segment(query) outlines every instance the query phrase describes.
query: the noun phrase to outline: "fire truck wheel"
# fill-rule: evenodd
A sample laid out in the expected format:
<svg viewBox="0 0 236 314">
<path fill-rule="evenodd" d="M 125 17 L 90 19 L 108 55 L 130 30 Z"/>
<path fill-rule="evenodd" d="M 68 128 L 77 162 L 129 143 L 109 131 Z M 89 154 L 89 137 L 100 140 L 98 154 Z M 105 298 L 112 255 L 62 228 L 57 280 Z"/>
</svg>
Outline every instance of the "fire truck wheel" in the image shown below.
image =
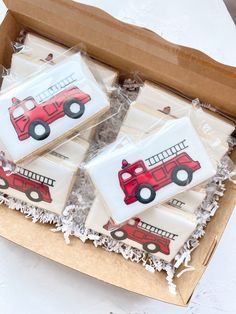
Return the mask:
<svg viewBox="0 0 236 314">
<path fill-rule="evenodd" d="M 35 189 L 30 189 L 25 192 L 27 193 L 25 193 L 29 200 L 33 201 L 34 202 L 38 202 L 42 201 L 42 196 L 41 192 Z"/>
<path fill-rule="evenodd" d="M 50 134 L 50 128 L 48 124 L 42 120 L 39 120 L 39 119 L 32 122 L 29 127 L 29 131 L 28 132 L 30 136 L 36 140 L 43 140 L 47 138 Z"/>
<path fill-rule="evenodd" d="M 148 243 L 143 244 L 143 248 L 146 252 L 151 253 L 156 253 L 160 251 L 160 247 L 155 243 L 152 242 Z"/>
<path fill-rule="evenodd" d="M 0 177 L 0 189 L 6 189 L 10 186 L 9 185 L 6 179 L 2 177 Z"/>
<path fill-rule="evenodd" d="M 118 230 L 115 230 L 110 233 L 113 239 L 114 238 L 116 240 L 122 240 L 127 239 L 128 235 L 126 231 L 125 233 L 125 231 L 121 229 L 116 229 Z"/>
<path fill-rule="evenodd" d="M 172 181 L 178 185 L 181 186 L 185 186 L 189 184 L 192 180 L 193 174 L 193 172 L 189 167 L 185 166 L 179 166 L 174 169 L 172 173 Z"/>
<path fill-rule="evenodd" d="M 64 105 L 64 111 L 67 116 L 73 119 L 77 119 L 79 118 L 84 114 L 85 108 L 84 104 L 78 100 L 74 99 L 70 99 L 72 100 L 68 100 Z"/>
<path fill-rule="evenodd" d="M 145 204 L 152 202 L 155 198 L 156 196 L 156 192 L 152 186 L 148 184 L 141 184 L 137 189 L 135 195 L 136 193 L 136 197 L 139 202 Z"/>
</svg>

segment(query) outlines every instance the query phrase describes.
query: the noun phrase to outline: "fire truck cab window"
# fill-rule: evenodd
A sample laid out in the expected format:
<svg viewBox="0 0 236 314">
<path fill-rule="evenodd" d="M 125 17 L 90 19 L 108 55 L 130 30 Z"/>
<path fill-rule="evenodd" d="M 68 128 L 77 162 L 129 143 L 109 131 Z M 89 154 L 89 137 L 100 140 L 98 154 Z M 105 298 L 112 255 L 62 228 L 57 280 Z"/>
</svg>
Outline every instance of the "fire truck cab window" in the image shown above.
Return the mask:
<svg viewBox="0 0 236 314">
<path fill-rule="evenodd" d="M 132 177 L 130 173 L 126 172 L 122 174 L 122 179 L 125 181 L 131 178 Z"/>
<path fill-rule="evenodd" d="M 136 173 L 134 174 L 139 174 L 143 172 L 144 171 L 142 167 L 138 166 L 139 167 L 135 168 L 134 172 Z"/>
<path fill-rule="evenodd" d="M 31 110 L 35 108 L 35 103 L 31 100 L 27 100 L 24 104 L 27 110 Z"/>
<path fill-rule="evenodd" d="M 15 109 L 13 113 L 13 117 L 16 118 L 20 117 L 20 116 L 24 115 L 24 109 L 21 107 L 19 107 Z"/>
</svg>

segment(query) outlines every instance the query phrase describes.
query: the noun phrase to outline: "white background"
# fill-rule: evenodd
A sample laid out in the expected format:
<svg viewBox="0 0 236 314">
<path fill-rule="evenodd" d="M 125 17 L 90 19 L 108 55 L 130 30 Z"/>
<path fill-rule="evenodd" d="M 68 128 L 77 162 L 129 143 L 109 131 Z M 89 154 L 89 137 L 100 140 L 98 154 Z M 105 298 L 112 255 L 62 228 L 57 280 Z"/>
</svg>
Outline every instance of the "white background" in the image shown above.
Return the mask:
<svg viewBox="0 0 236 314">
<path fill-rule="evenodd" d="M 235 232 L 236 218 L 236 212 L 234 212 L 218 248 L 195 292 L 188 308 L 182 308 L 175 306 L 169 305 L 134 294 L 106 284 L 45 259 L 5 240 L 0 239 L 0 314 L 42 314 L 46 313 L 53 314 L 119 314 L 123 313 L 136 314 L 152 314 L 156 313 L 175 314 L 201 314 L 236 313 L 236 271 L 235 267 L 236 251 L 236 236 Z M 236 66 L 236 29 L 222 1 L 218 0 L 183 0 L 177 4 L 175 0 L 120 0 L 116 2 L 108 0 L 84 0 L 83 2 L 98 4 L 120 19 L 153 29 L 164 37 L 172 41 L 200 49 L 219 61 Z M 4 17 L 5 11 L 0 0 L 0 16 Z M 130 5 L 133 10 L 128 10 Z"/>
</svg>

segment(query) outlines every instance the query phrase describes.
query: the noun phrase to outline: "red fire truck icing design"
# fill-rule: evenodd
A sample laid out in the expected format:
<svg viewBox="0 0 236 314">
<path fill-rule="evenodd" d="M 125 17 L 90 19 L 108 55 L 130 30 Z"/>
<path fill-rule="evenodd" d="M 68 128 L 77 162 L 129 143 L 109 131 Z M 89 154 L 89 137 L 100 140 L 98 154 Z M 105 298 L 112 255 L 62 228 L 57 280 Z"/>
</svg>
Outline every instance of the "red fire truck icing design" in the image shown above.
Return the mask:
<svg viewBox="0 0 236 314">
<path fill-rule="evenodd" d="M 151 167 L 162 162 L 161 164 L 149 169 L 146 166 L 143 160 L 139 160 L 131 164 L 130 164 L 125 160 L 122 161 L 122 170 L 119 171 L 118 176 L 120 185 L 125 195 L 124 202 L 128 205 L 138 201 L 141 203 L 146 204 L 152 202 L 156 196 L 156 191 L 169 184 L 174 182 L 176 184 L 180 186 L 187 186 L 192 180 L 194 172 L 201 168 L 200 163 L 191 159 L 191 157 L 186 152 L 178 153 L 180 152 L 188 147 L 185 139 L 169 148 L 144 160 L 148 162 L 148 166 Z M 176 157 L 169 158 L 174 155 Z"/>
<path fill-rule="evenodd" d="M 140 219 L 136 217 L 131 219 L 125 224 L 111 231 L 110 234 L 115 240 L 123 241 L 121 240 L 129 239 L 138 243 L 142 245 L 143 250 L 149 253 L 155 253 L 160 252 L 166 255 L 170 254 L 170 241 L 175 240 L 178 235 L 169 232 L 159 228 L 151 225 L 145 222 L 140 220 Z M 110 226 L 111 222 L 110 223 L 110 219 L 107 224 L 102 227 L 106 230 L 111 230 Z"/>
<path fill-rule="evenodd" d="M 9 111 L 10 119 L 12 124 L 15 129 L 19 139 L 21 141 L 25 140 L 30 137 L 38 141 L 46 139 L 50 134 L 50 124 L 66 115 L 68 117 L 74 119 L 80 118 L 85 113 L 85 104 L 91 100 L 91 97 L 87 94 L 83 92 L 76 86 L 71 85 L 75 80 L 73 74 L 55 84 L 35 97 L 38 101 L 38 102 L 32 97 L 30 96 L 21 101 L 14 97 L 12 101 L 13 106 L 8 109 Z"/>
<path fill-rule="evenodd" d="M 43 201 L 49 203 L 53 202 L 50 193 L 49 186 L 53 187 L 55 182 L 56 181 L 52 179 L 21 167 L 17 166 L 15 172 L 8 175 L 4 170 L 2 166 L 0 166 L 0 189 L 5 190 L 9 188 L 12 188 L 21 192 L 25 193 L 28 199 L 34 202 L 39 202 Z"/>
</svg>

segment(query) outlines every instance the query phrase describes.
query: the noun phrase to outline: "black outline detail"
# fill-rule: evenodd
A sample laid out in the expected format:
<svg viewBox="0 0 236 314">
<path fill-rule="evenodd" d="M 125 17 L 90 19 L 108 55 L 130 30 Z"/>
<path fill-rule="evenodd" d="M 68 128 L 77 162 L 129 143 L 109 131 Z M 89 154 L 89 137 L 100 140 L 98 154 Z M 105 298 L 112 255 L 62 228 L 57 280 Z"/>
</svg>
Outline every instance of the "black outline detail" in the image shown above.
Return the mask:
<svg viewBox="0 0 236 314">
<path fill-rule="evenodd" d="M 193 176 L 193 170 L 186 166 L 177 166 L 177 167 L 173 169 L 172 176 L 172 181 L 178 185 L 181 186 L 185 186 L 189 184 L 192 180 Z M 188 178 L 186 180 L 182 181 L 177 178 L 177 174 L 179 170 L 180 171 L 183 170 L 187 172 L 188 176 Z"/>
<path fill-rule="evenodd" d="M 138 201 L 143 204 L 147 204 L 151 202 L 155 199 L 156 195 L 156 192 L 154 188 L 149 184 L 141 184 L 137 189 L 135 193 L 135 195 Z M 149 189 L 151 193 L 150 197 L 146 199 L 142 198 L 141 194 L 140 194 L 142 189 L 143 189 L 145 188 Z"/>
<path fill-rule="evenodd" d="M 84 113 L 85 111 L 85 106 L 82 102 L 75 99 L 69 99 L 71 100 L 67 100 L 64 105 L 64 111 L 65 115 L 69 117 L 69 118 L 76 119 L 80 118 Z M 79 111 L 76 113 L 72 112 L 71 109 L 70 110 L 72 104 L 74 104 L 74 103 L 78 104 L 80 107 L 80 111 Z"/>
<path fill-rule="evenodd" d="M 40 141 L 45 139 L 49 136 L 51 131 L 48 123 L 42 120 L 38 119 L 33 121 L 32 121 L 29 127 L 28 132 L 29 136 L 36 140 Z M 45 133 L 41 135 L 36 134 L 35 129 L 38 125 L 40 125 L 44 127 L 45 131 Z"/>
</svg>

